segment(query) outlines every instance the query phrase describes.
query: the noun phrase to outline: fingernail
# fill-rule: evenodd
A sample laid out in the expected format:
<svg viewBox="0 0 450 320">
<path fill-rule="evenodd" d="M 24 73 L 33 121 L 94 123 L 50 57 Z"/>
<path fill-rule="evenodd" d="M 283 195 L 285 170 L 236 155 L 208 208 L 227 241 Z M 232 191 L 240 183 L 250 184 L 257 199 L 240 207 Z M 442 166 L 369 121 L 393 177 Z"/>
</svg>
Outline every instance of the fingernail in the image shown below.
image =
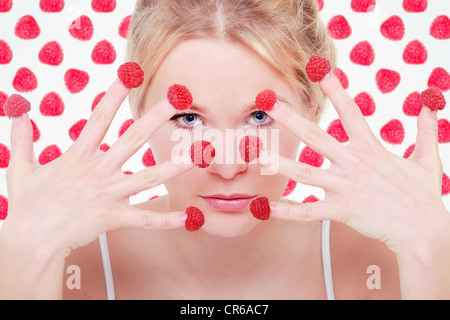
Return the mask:
<svg viewBox="0 0 450 320">
<path fill-rule="evenodd" d="M 271 214 L 275 212 L 276 212 L 276 208 L 277 208 L 276 204 L 272 202 L 269 203 L 270 209 Z"/>
<path fill-rule="evenodd" d="M 183 213 L 181 216 L 181 220 L 184 222 L 187 218 L 188 217 L 187 213 Z"/>
<path fill-rule="evenodd" d="M 23 113 L 23 114 L 17 117 L 12 117 L 12 122 L 16 124 L 21 123 L 23 120 L 24 122 L 25 117 L 25 113 Z"/>
</svg>

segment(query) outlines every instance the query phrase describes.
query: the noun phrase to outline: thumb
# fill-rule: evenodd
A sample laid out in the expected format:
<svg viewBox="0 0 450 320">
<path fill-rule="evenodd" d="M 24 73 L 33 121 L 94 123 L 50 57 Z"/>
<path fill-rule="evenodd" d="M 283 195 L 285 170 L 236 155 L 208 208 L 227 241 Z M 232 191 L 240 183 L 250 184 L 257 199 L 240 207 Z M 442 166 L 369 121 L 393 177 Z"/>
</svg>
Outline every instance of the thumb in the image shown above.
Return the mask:
<svg viewBox="0 0 450 320">
<path fill-rule="evenodd" d="M 438 124 L 437 111 L 434 111 L 429 108 L 424 106 L 421 111 L 418 117 L 417 127 L 418 131 L 417 133 L 416 144 L 413 152 L 414 156 L 423 167 L 432 169 L 432 168 L 436 167 L 440 160 L 438 146 Z"/>
<path fill-rule="evenodd" d="M 10 137 L 11 151 L 10 166 L 29 164 L 38 164 L 34 154 L 33 141 L 33 128 L 31 122 L 27 113 L 24 113 L 20 116 L 12 118 L 12 121 Z"/>
</svg>

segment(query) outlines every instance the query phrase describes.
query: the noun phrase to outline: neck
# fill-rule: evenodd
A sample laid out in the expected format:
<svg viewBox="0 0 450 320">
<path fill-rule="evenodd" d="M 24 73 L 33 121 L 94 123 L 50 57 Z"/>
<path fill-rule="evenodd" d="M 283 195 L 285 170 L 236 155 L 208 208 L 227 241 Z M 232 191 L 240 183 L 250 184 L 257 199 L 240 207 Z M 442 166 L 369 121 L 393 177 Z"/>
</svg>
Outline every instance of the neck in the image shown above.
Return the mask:
<svg viewBox="0 0 450 320">
<path fill-rule="evenodd" d="M 281 270 L 286 269 L 286 262 L 303 257 L 311 246 L 319 224 L 298 224 L 276 219 L 270 219 L 261 223 L 249 232 L 237 237 L 227 238 L 215 236 L 201 230 L 191 233 L 178 229 L 166 233 L 168 247 L 168 251 L 173 253 L 171 260 L 185 272 L 189 272 L 193 277 L 197 275 L 205 278 L 227 280 L 238 277 L 242 279 L 254 279 L 256 275 L 261 275 L 272 270 Z M 298 244 L 292 246 L 293 242 Z"/>
</svg>

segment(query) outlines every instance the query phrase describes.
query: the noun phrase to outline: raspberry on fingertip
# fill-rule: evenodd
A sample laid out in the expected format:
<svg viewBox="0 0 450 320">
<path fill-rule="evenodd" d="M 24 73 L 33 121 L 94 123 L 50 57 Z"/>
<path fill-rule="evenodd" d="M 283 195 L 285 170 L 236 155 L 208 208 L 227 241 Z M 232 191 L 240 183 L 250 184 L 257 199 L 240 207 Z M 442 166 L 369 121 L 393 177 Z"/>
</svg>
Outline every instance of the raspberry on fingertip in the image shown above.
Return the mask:
<svg viewBox="0 0 450 320">
<path fill-rule="evenodd" d="M 178 84 L 173 84 L 175 85 L 170 86 L 168 90 L 167 96 L 168 100 L 172 106 L 178 110 L 185 110 L 190 108 L 193 102 L 193 98 L 192 95 L 186 86 Z"/>
<path fill-rule="evenodd" d="M 129 62 L 122 64 L 118 69 L 118 76 L 124 86 L 130 89 L 135 88 L 141 86 L 144 80 L 144 73 L 140 66 L 137 63 L 133 62 Z"/>
<path fill-rule="evenodd" d="M 322 80 L 327 77 L 327 74 L 329 77 L 329 73 L 331 70 L 331 65 L 330 61 L 326 58 L 321 56 L 315 55 L 313 55 L 308 62 L 305 69 L 308 77 L 312 82 L 317 82 Z"/>
<path fill-rule="evenodd" d="M 11 118 L 19 117 L 25 113 L 29 112 L 31 109 L 31 105 L 29 101 L 22 96 L 17 94 L 12 94 L 12 95 L 8 97 L 3 106 L 4 111 L 5 115 Z"/>
</svg>

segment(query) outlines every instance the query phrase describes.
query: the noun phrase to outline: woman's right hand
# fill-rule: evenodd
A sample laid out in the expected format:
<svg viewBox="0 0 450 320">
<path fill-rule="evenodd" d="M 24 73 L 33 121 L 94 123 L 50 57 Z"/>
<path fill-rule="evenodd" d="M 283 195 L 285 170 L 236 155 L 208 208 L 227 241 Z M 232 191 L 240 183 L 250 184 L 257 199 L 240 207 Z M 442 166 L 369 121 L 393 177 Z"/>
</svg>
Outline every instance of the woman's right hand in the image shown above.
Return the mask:
<svg viewBox="0 0 450 320">
<path fill-rule="evenodd" d="M 2 227 L 0 240 L 8 239 L 14 243 L 14 247 L 27 248 L 31 251 L 37 250 L 49 258 L 56 255 L 65 257 L 74 249 L 87 245 L 96 239 L 102 233 L 123 227 L 133 227 L 149 229 L 162 229 L 182 227 L 185 225 L 185 212 L 158 213 L 132 207 L 129 202 L 130 195 L 156 186 L 171 178 L 196 166 L 189 161 L 165 162 L 130 175 L 123 174 L 122 165 L 143 146 L 158 128 L 177 111 L 164 99 L 132 124 L 122 136 L 104 153 L 99 147 L 118 109 L 131 90 L 127 88 L 117 79 L 94 110 L 79 137 L 62 156 L 45 165 L 39 165 L 33 152 L 32 127 L 27 114 L 13 120 L 11 132 L 11 158 L 7 173 L 7 183 L 9 203 L 9 214 Z"/>
</svg>

